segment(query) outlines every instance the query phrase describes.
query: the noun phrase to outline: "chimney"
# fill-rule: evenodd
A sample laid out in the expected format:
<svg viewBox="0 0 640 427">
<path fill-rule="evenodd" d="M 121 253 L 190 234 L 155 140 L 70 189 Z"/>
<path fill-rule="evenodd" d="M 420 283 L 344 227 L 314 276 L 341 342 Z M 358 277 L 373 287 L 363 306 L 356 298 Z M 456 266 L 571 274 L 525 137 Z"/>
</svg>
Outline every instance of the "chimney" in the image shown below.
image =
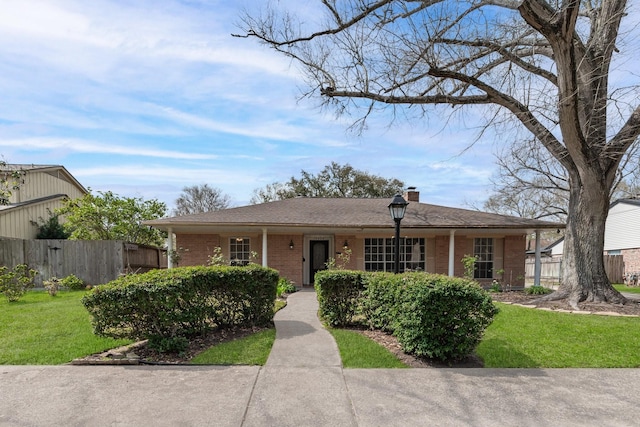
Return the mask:
<svg viewBox="0 0 640 427">
<path fill-rule="evenodd" d="M 404 195 L 405 200 L 409 202 L 419 202 L 420 200 L 420 196 L 419 198 L 420 193 L 416 189 L 416 187 L 412 186 L 413 187 L 408 187 L 407 190 Z"/>
</svg>

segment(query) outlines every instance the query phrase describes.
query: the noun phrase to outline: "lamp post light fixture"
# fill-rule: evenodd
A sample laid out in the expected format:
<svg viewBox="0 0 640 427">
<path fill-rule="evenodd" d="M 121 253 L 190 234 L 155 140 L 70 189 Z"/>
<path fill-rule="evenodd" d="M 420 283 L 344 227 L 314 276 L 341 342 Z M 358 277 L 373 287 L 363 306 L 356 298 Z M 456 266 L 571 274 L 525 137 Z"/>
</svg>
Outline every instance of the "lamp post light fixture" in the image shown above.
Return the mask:
<svg viewBox="0 0 640 427">
<path fill-rule="evenodd" d="M 399 273 L 400 243 L 400 223 L 403 218 L 405 214 L 407 205 L 409 204 L 400 194 L 396 194 L 391 202 L 388 206 L 392 218 L 395 222 L 395 274 Z"/>
</svg>

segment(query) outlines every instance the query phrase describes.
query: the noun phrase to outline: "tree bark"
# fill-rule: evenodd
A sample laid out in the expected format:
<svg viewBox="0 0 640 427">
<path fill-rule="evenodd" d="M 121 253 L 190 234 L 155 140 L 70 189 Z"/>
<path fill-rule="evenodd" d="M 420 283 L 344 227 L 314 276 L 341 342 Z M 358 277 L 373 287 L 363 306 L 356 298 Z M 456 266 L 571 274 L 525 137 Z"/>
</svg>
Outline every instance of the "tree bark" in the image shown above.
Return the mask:
<svg viewBox="0 0 640 427">
<path fill-rule="evenodd" d="M 578 176 L 571 176 L 569 204 L 569 210 L 573 214 L 568 216 L 564 241 L 563 260 L 563 281 L 557 291 L 539 299 L 540 301 L 566 299 L 573 308 L 578 309 L 578 303 L 584 301 L 591 302 L 626 303 L 626 298 L 613 288 L 606 274 L 604 263 L 604 241 L 605 225 L 609 208 L 609 185 L 601 175 L 591 170 L 585 170 Z"/>
</svg>

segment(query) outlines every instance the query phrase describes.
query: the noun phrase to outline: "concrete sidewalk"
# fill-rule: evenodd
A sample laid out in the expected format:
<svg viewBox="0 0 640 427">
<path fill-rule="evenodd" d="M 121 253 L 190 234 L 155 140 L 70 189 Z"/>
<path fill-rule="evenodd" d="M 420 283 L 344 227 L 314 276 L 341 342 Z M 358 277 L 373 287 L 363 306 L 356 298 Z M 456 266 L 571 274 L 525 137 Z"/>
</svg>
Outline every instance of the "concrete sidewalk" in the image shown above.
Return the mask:
<svg viewBox="0 0 640 427">
<path fill-rule="evenodd" d="M 358 369 L 342 370 L 336 344 L 316 318 L 317 304 L 314 291 L 302 291 L 291 296 L 287 307 L 276 315 L 277 338 L 268 362 L 264 367 L 140 366 L 0 366 L 0 426 L 359 426 L 636 426 L 640 424 L 635 409 L 640 390 L 640 369 Z"/>
<path fill-rule="evenodd" d="M 318 426 L 344 426 L 357 425 L 344 378 L 338 348 L 332 336 L 321 324 L 317 316 L 318 304 L 315 292 L 311 289 L 304 289 L 289 296 L 287 307 L 277 313 L 274 319 L 277 333 L 273 347 L 266 364 L 259 374 L 251 401 L 248 407 L 244 426 L 262 426 L 266 425 L 291 426 L 313 425 Z"/>
</svg>

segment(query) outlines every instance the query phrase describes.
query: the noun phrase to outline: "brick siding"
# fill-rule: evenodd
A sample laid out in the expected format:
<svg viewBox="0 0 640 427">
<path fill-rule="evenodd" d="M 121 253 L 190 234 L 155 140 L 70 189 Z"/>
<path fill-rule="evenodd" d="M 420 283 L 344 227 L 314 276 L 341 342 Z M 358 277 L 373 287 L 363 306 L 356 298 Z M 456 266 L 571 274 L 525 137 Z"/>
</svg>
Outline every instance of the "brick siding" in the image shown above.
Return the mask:
<svg viewBox="0 0 640 427">
<path fill-rule="evenodd" d="M 626 274 L 640 273 L 640 248 L 633 249 L 625 249 L 621 250 L 621 255 L 623 256 L 624 264 L 624 270 Z"/>
<path fill-rule="evenodd" d="M 178 265 L 183 266 L 206 265 L 208 261 L 209 256 L 213 254 L 216 247 L 221 247 L 225 251 L 225 245 L 221 244 L 220 236 L 216 234 L 176 234 L 176 249 L 180 255 L 181 259 Z"/>
<path fill-rule="evenodd" d="M 267 244 L 268 252 L 267 262 L 268 266 L 279 271 L 280 275 L 287 278 L 299 286 L 303 285 L 303 236 L 299 235 L 268 235 L 268 240 Z M 294 243 L 294 248 L 290 249 L 290 242 Z"/>
<path fill-rule="evenodd" d="M 302 235 L 275 235 L 268 235 L 268 266 L 279 271 L 280 275 L 289 279 L 299 286 L 303 284 L 304 273 L 303 256 L 304 239 Z M 217 234 L 176 234 L 176 248 L 181 255 L 180 266 L 199 265 L 206 265 L 215 248 L 221 246 L 224 256 L 228 258 L 228 237 L 222 237 Z M 520 236 L 507 236 L 503 239 L 496 239 L 495 242 L 504 241 L 504 254 L 503 265 L 505 282 L 509 281 L 514 288 L 523 287 L 525 271 L 525 235 Z M 360 269 L 364 268 L 362 251 L 363 243 L 362 238 L 358 239 L 353 235 L 336 235 L 334 238 L 335 254 L 328 254 L 339 262 L 338 253 L 343 252 L 343 245 L 346 240 L 352 252 L 349 261 L 344 267 L 348 269 Z M 450 236 L 435 236 L 435 254 L 427 254 L 427 257 L 435 257 L 435 273 L 448 275 L 449 242 Z M 473 236 L 455 235 L 455 251 L 454 274 L 460 277 L 464 276 L 464 267 L 461 260 L 466 255 L 473 254 Z M 242 235 L 251 239 L 251 251 L 256 252 L 258 257 L 252 261 L 262 264 L 262 234 L 248 236 Z M 640 249 L 628 250 L 636 263 L 628 263 L 625 250 L 625 260 L 628 272 L 631 265 L 640 273 Z M 488 279 L 483 284 L 488 285 L 492 281 Z M 290 249 L 290 242 L 293 242 L 294 248 Z"/>
</svg>

